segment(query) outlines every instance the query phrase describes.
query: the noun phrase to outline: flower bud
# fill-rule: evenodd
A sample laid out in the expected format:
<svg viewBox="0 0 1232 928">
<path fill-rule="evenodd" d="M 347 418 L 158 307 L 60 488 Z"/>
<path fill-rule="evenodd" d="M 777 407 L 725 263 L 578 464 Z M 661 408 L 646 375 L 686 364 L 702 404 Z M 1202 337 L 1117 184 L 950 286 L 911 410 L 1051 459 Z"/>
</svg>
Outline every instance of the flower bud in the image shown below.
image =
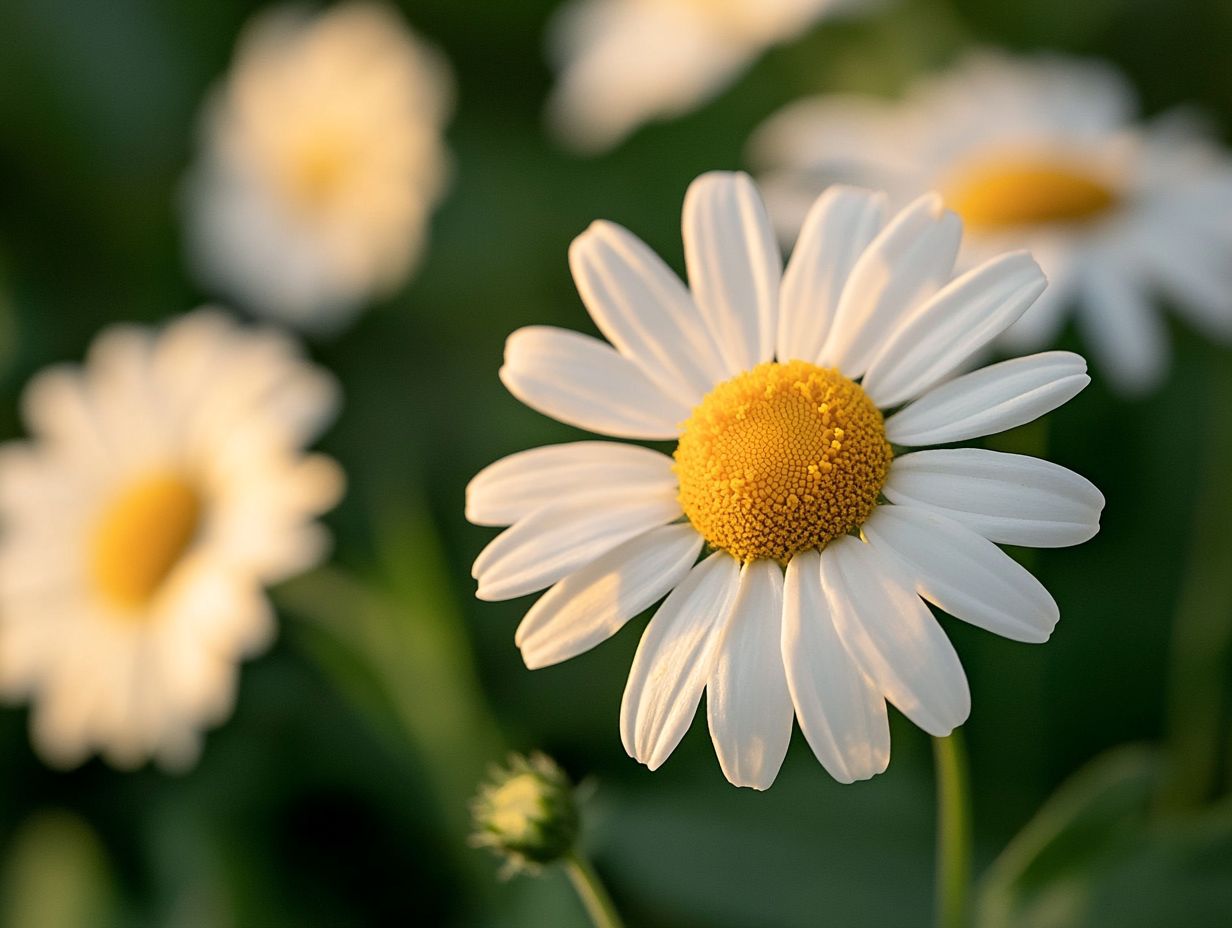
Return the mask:
<svg viewBox="0 0 1232 928">
<path fill-rule="evenodd" d="M 573 786 L 565 772 L 546 755 L 536 752 L 527 757 L 519 754 L 511 755 L 505 767 L 494 766 L 472 803 L 474 830 L 471 843 L 489 848 L 506 859 L 506 872 L 534 871 L 543 865 L 559 860 L 572 850 L 578 833 L 579 820 Z"/>
</svg>

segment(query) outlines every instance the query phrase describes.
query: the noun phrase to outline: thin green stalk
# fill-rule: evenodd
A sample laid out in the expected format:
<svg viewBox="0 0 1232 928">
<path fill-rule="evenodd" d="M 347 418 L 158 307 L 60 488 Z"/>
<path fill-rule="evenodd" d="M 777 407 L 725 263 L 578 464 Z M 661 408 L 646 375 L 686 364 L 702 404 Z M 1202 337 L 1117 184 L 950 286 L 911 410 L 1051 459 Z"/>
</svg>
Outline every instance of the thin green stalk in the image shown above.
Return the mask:
<svg viewBox="0 0 1232 928">
<path fill-rule="evenodd" d="M 1191 808 L 1210 798 L 1217 786 L 1228 711 L 1227 662 L 1232 643 L 1232 533 L 1227 529 L 1232 510 L 1232 408 L 1225 398 L 1232 395 L 1232 368 L 1223 357 L 1210 364 L 1212 382 L 1206 392 L 1211 399 L 1207 440 L 1192 528 L 1189 534 L 1189 556 L 1173 622 L 1169 695 L 1169 770 L 1161 794 L 1162 805 L 1171 809 Z"/>
<path fill-rule="evenodd" d="M 971 881 L 972 833 L 969 779 L 966 753 L 960 731 L 955 730 L 949 737 L 933 739 L 937 789 L 937 820 L 936 923 L 939 928 L 965 928 L 969 923 Z"/>
<path fill-rule="evenodd" d="M 588 859 L 576 851 L 572 851 L 564 860 L 565 869 L 575 889 L 582 901 L 595 928 L 623 928 L 623 923 L 601 879 Z"/>
</svg>

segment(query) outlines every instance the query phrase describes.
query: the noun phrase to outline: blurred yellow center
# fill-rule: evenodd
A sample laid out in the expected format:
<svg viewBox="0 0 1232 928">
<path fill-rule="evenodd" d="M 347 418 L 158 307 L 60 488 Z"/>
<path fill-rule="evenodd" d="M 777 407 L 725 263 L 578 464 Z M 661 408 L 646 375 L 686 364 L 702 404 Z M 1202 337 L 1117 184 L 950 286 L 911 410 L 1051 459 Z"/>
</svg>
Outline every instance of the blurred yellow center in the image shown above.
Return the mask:
<svg viewBox="0 0 1232 928">
<path fill-rule="evenodd" d="M 191 544 L 198 530 L 202 513 L 202 500 L 197 490 L 182 478 L 168 475 L 149 476 L 126 488 L 105 510 L 95 532 L 91 554 L 92 575 L 102 595 L 116 605 L 125 608 L 140 608 L 151 600 Z"/>
<path fill-rule="evenodd" d="M 946 194 L 947 205 L 960 215 L 968 228 L 993 231 L 1021 226 L 1081 222 L 1105 213 L 1118 203 L 1118 194 L 1106 180 L 1093 172 L 1062 163 L 1051 163 L 1046 160 L 1019 160 L 1008 159 L 983 162 L 961 173 Z"/>
<path fill-rule="evenodd" d="M 334 197 L 343 183 L 348 172 L 351 155 L 348 146 L 341 141 L 334 132 L 320 132 L 294 146 L 288 156 L 287 177 L 291 198 L 300 208 L 315 209 Z"/>
<path fill-rule="evenodd" d="M 765 557 L 783 562 L 798 552 L 818 547 L 860 525 L 873 512 L 892 458 L 881 413 L 858 385 L 835 370 L 795 361 L 786 364 L 764 363 L 715 387 L 703 400 L 686 423 L 674 456 L 681 506 L 692 524 L 713 547 L 724 550 L 743 562 Z"/>
</svg>

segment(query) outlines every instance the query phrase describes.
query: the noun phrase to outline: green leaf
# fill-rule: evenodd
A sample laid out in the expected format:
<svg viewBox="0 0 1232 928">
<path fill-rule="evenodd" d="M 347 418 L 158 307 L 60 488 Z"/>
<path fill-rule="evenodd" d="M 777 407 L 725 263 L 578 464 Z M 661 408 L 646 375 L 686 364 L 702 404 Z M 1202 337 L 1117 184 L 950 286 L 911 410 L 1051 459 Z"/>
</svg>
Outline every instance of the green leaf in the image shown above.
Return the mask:
<svg viewBox="0 0 1232 928">
<path fill-rule="evenodd" d="M 1161 774 L 1163 760 L 1153 748 L 1120 748 L 1096 759 L 1059 789 L 988 871 L 980 887 L 978 924 L 984 928 L 1079 928 L 1083 926 L 1116 926 L 1120 928 L 1202 928 L 1225 923 L 1232 899 L 1232 807 L 1218 807 L 1193 816 L 1155 817 L 1152 805 Z"/>
</svg>

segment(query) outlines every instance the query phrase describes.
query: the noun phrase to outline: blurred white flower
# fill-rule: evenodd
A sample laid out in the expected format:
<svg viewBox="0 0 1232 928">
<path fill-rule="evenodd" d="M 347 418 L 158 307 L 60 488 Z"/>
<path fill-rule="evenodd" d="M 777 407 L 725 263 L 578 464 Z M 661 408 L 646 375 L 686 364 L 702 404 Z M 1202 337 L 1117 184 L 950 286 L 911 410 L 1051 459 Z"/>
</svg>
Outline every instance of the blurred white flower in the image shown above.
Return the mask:
<svg viewBox="0 0 1232 928">
<path fill-rule="evenodd" d="M 715 95 L 770 46 L 794 38 L 825 15 L 879 4 L 883 0 L 570 0 L 550 26 L 549 51 L 559 78 L 548 104 L 548 119 L 559 136 L 576 149 L 594 152 L 612 147 L 644 122 L 682 115 Z"/>
<path fill-rule="evenodd" d="M 328 329 L 346 320 L 370 298 L 388 293 L 404 281 L 424 250 L 430 215 L 443 193 L 449 168 L 441 130 L 451 108 L 452 84 L 442 58 L 411 33 L 394 10 L 353 2 L 312 17 L 297 9 L 276 9 L 257 18 L 241 36 L 230 73 L 210 98 L 203 114 L 201 154 L 187 182 L 185 203 L 188 258 L 203 282 L 253 311 L 305 329 Z"/>
<path fill-rule="evenodd" d="M 1044 275 L 1025 252 L 1002 255 L 951 281 L 961 225 L 935 195 L 922 197 L 886 223 L 883 195 L 835 186 L 815 202 L 785 271 L 762 200 L 746 175 L 710 174 L 695 180 L 684 201 L 683 231 L 689 288 L 642 242 L 620 226 L 598 221 L 572 244 L 569 259 L 580 294 L 597 327 L 611 343 L 551 327 L 527 327 L 510 336 L 500 377 L 517 399 L 560 421 L 614 437 L 677 442 L 674 457 L 628 443 L 586 441 L 519 452 L 484 469 L 467 488 L 467 516 L 474 524 L 508 526 L 473 564 L 480 599 L 505 600 L 550 588 L 525 616 L 515 639 L 529 668 L 546 666 L 587 651 L 666 595 L 642 637 L 624 695 L 620 729 L 627 752 L 653 769 L 664 762 L 687 730 L 705 689 L 710 730 L 724 773 L 733 784 L 765 789 L 773 782 L 787 749 L 794 716 L 825 769 L 842 782 L 867 778 L 885 769 L 890 755 L 886 699 L 932 735 L 946 735 L 969 715 L 969 691 L 959 659 L 924 598 L 958 618 L 1018 641 L 1043 642 L 1058 620 L 1058 607 L 1043 586 L 996 544 L 1053 547 L 1077 544 L 1095 535 L 1104 498 L 1081 476 L 1044 460 L 978 449 L 922 450 L 894 457 L 892 446 L 951 444 L 1021 425 L 1065 403 L 1089 382 L 1081 356 L 1059 351 L 1018 358 L 955 377 L 966 361 L 1017 319 L 1044 288 Z"/>
<path fill-rule="evenodd" d="M 971 55 L 946 74 L 922 80 L 899 102 L 839 95 L 802 100 L 773 116 L 752 139 L 751 158 L 762 171 L 769 205 L 785 236 L 794 233 L 815 195 L 831 181 L 866 184 L 890 191 L 900 203 L 928 189 L 938 189 L 966 223 L 966 264 L 1008 248 L 1029 248 L 1051 279 L 1048 293 L 1007 335 L 1007 345 L 1016 351 L 1050 344 L 1072 309 L 1104 376 L 1123 392 L 1142 392 L 1158 384 L 1168 368 L 1169 343 L 1164 319 L 1150 297 L 1163 294 L 1194 325 L 1212 338 L 1232 341 L 1232 158 L 1187 118 L 1175 113 L 1148 124 L 1135 123 L 1135 95 L 1121 76 L 1105 64 L 1052 57 L 1015 58 L 984 51 Z"/>
<path fill-rule="evenodd" d="M 198 310 L 156 333 L 131 325 L 111 326 L 96 339 L 84 367 L 57 366 L 34 377 L 23 396 L 23 412 L 32 440 L 0 447 L 0 688 L 7 698 L 32 700 L 32 741 L 50 764 L 72 767 L 97 750 L 114 765 L 128 768 L 152 757 L 169 768 L 192 764 L 200 750 L 200 729 L 229 715 L 236 687 L 237 661 L 265 647 L 275 628 L 263 587 L 317 564 L 327 549 L 328 537 L 312 518 L 335 505 L 344 479 L 333 460 L 301 451 L 334 415 L 337 397 L 332 377 L 305 362 L 289 339 L 270 331 L 245 331 L 217 312 Z"/>
</svg>

